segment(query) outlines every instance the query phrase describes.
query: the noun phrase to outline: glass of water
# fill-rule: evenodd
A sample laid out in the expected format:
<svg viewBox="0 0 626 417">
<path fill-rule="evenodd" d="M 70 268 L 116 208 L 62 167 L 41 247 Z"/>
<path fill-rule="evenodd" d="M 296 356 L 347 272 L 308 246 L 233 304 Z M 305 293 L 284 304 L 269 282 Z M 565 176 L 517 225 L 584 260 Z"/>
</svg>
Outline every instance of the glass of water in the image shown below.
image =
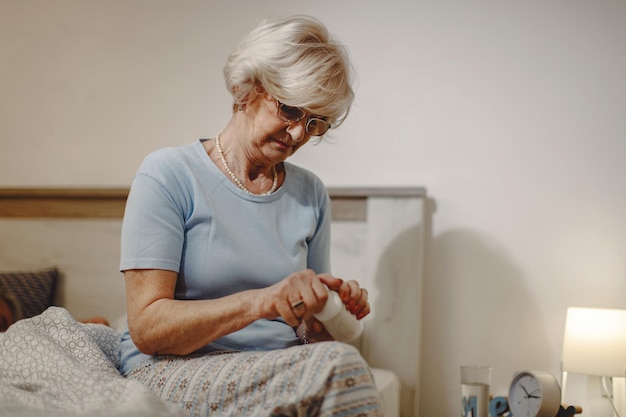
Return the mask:
<svg viewBox="0 0 626 417">
<path fill-rule="evenodd" d="M 467 365 L 461 367 L 461 392 L 462 398 L 461 417 L 488 417 L 489 407 L 489 390 L 491 379 L 491 367 L 485 366 Z"/>
</svg>

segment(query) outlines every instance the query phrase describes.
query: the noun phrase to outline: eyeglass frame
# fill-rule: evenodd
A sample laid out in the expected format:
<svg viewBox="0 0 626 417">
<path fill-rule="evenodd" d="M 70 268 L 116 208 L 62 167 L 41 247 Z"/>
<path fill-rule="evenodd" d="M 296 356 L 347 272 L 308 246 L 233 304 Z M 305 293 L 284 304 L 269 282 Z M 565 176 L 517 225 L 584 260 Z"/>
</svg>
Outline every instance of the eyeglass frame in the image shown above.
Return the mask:
<svg viewBox="0 0 626 417">
<path fill-rule="evenodd" d="M 277 116 L 282 120 L 290 125 L 294 123 L 298 123 L 303 120 L 306 116 L 307 112 L 303 109 L 299 107 L 291 106 L 285 104 L 276 99 L 275 100 L 277 107 Z M 305 132 L 312 136 L 320 137 L 327 133 L 332 126 L 329 122 L 321 118 L 314 115 L 310 115 L 307 119 L 305 126 Z M 309 126 L 312 121 L 320 122 L 328 126 L 324 132 L 320 134 L 315 135 L 309 132 Z M 286 115 L 284 111 L 281 110 L 285 107 L 299 111 L 301 115 L 294 119 L 289 119 Z"/>
</svg>

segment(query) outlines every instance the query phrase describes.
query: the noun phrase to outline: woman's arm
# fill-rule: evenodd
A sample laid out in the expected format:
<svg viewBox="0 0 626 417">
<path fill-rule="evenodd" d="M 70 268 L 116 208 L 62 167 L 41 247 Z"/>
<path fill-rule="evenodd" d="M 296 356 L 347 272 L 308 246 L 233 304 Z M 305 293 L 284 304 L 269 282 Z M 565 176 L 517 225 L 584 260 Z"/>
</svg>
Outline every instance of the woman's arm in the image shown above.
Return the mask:
<svg viewBox="0 0 626 417">
<path fill-rule="evenodd" d="M 214 300 L 174 300 L 177 273 L 163 270 L 126 270 L 125 274 L 129 331 L 134 343 L 141 352 L 148 354 L 169 354 L 182 355 L 189 354 L 223 336 L 243 328 L 259 319 L 274 319 L 281 316 L 290 326 L 296 327 L 302 320 L 310 320 L 314 312 L 320 311 L 327 299 L 327 293 L 324 285 L 337 289 L 343 286 L 341 280 L 327 275 L 317 275 L 311 270 L 305 270 L 292 274 L 276 284 L 263 289 L 249 290 Z M 303 300 L 307 308 L 299 318 L 291 307 L 298 300 Z"/>
<path fill-rule="evenodd" d="M 219 299 L 190 301 L 173 299 L 177 276 L 177 272 L 161 270 L 127 270 L 124 274 L 126 284 L 127 304 L 129 331 L 134 343 L 141 352 L 148 354 L 170 354 L 183 355 L 188 354 L 204 346 L 217 338 L 240 329 L 259 318 L 260 312 L 256 312 L 255 289 Z"/>
</svg>

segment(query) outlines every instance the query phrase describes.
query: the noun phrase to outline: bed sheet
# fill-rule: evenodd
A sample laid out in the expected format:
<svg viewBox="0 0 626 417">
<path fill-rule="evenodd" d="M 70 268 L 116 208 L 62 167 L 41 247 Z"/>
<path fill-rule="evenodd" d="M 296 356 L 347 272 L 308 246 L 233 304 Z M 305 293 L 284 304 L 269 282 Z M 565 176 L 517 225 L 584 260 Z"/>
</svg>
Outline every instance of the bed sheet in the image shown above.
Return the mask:
<svg viewBox="0 0 626 417">
<path fill-rule="evenodd" d="M 59 307 L 51 307 L 38 316 L 18 321 L 4 333 L 0 333 L 0 416 L 25 417 L 132 417 L 179 417 L 185 415 L 181 409 L 160 399 L 147 388 L 135 380 L 123 378 L 119 372 L 119 332 L 104 325 L 79 323 L 66 309 Z M 386 413 L 389 417 L 398 415 L 399 383 L 396 376 L 389 371 L 373 369 L 377 388 L 382 397 Z"/>
<path fill-rule="evenodd" d="M 4 333 L 0 333 L 0 416 L 8 415 L 20 417 L 59 416 L 75 417 L 90 416 L 177 417 L 182 415 L 181 410 L 162 401 L 140 383 L 122 377 L 118 372 L 119 361 L 118 357 L 119 335 L 112 329 L 103 325 L 78 323 L 67 310 L 59 307 L 50 307 L 40 315 L 17 322 Z"/>
</svg>

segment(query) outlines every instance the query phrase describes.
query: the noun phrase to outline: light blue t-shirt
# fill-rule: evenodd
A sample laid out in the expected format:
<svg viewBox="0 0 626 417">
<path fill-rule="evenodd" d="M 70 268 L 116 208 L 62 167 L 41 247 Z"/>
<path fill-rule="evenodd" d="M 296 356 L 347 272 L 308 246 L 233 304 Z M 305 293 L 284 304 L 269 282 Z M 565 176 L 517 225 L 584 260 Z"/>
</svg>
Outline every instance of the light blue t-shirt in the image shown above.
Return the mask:
<svg viewBox="0 0 626 417">
<path fill-rule="evenodd" d="M 329 250 L 330 242 L 330 205 L 327 191 L 319 178 L 307 170 L 285 162 L 286 177 L 282 186 L 270 196 L 255 196 L 242 191 L 223 174 L 208 156 L 200 140 L 188 145 L 156 151 L 146 158 L 137 172 L 126 205 L 122 231 L 121 270 L 136 269 L 164 269 L 178 272 L 175 299 L 214 299 L 245 290 L 263 288 L 276 283 L 294 272 L 309 268 L 319 273 L 330 272 Z M 267 350 L 283 348 L 299 343 L 293 328 L 279 318 L 274 320 L 259 320 L 243 329 L 223 337 L 204 347 L 200 352 L 227 350 Z M 123 374 L 149 356 L 138 352 L 127 330 L 123 333 L 120 351 Z"/>
</svg>

